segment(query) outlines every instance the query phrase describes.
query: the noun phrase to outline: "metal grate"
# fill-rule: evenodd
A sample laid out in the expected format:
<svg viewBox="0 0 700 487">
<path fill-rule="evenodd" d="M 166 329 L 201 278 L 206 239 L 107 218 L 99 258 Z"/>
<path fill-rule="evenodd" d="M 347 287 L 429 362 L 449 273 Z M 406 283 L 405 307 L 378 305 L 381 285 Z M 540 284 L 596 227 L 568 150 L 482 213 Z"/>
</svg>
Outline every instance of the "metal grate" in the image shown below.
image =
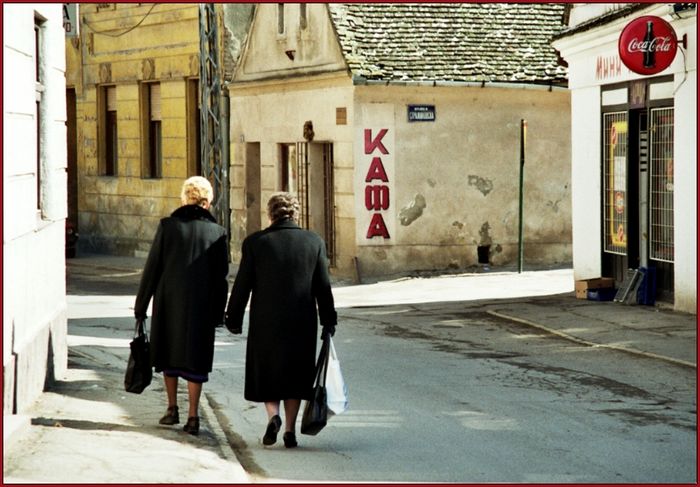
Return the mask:
<svg viewBox="0 0 700 487">
<path fill-rule="evenodd" d="M 309 217 L 309 179 L 308 168 L 309 164 L 308 157 L 308 143 L 299 141 L 296 145 L 297 165 L 296 181 L 297 187 L 297 196 L 301 207 L 300 212 L 299 223 L 302 228 L 308 229 L 310 224 Z"/>
<path fill-rule="evenodd" d="M 627 112 L 617 112 L 603 114 L 604 142 L 603 167 L 603 190 L 604 251 L 625 256 L 627 252 L 628 218 L 627 199 L 627 167 L 628 145 L 628 125 Z"/>
<path fill-rule="evenodd" d="M 331 267 L 336 266 L 336 260 L 335 223 L 334 173 L 333 150 L 333 144 L 324 144 L 323 149 L 324 179 L 324 237 L 327 249 L 327 255 Z"/>
<path fill-rule="evenodd" d="M 674 258 L 674 216 L 673 193 L 674 187 L 673 170 L 674 146 L 673 142 L 674 134 L 674 108 L 669 108 L 651 109 L 650 144 L 650 222 L 650 258 L 658 261 L 673 262 Z"/>
</svg>

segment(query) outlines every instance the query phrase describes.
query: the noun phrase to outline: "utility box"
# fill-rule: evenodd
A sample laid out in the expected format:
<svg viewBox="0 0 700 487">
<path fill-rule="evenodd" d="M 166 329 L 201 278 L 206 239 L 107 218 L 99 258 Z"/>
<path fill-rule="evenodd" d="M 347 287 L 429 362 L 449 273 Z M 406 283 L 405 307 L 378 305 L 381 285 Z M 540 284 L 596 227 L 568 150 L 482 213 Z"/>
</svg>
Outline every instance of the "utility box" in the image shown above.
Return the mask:
<svg viewBox="0 0 700 487">
<path fill-rule="evenodd" d="M 656 267 L 640 267 L 643 277 L 637 293 L 637 303 L 645 305 L 655 305 L 656 287 Z"/>
<path fill-rule="evenodd" d="M 588 289 L 587 294 L 587 299 L 593 301 L 613 301 L 615 297 L 616 293 L 616 289 L 611 287 L 607 288 Z"/>
<path fill-rule="evenodd" d="M 593 289 L 614 288 L 615 284 L 614 278 L 603 277 L 580 280 L 575 281 L 575 288 L 576 298 L 581 299 L 588 299 L 588 291 Z"/>
</svg>

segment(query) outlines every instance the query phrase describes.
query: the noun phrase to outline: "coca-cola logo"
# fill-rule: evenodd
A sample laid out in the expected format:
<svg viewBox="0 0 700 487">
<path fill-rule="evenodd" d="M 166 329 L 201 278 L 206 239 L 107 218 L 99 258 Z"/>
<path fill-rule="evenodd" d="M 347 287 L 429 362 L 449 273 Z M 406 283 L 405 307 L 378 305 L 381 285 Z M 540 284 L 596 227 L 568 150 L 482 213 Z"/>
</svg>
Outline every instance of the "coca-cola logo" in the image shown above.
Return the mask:
<svg viewBox="0 0 700 487">
<path fill-rule="evenodd" d="M 618 48 L 621 60 L 629 69 L 638 74 L 649 75 L 659 73 L 668 67 L 674 60 L 677 49 L 677 39 L 675 31 L 667 21 L 655 16 L 643 16 L 632 21 L 623 29 L 618 42 Z"/>
<path fill-rule="evenodd" d="M 671 37 L 655 37 L 650 41 L 640 40 L 636 38 L 631 40 L 628 46 L 628 52 L 668 52 L 671 50 Z"/>
</svg>

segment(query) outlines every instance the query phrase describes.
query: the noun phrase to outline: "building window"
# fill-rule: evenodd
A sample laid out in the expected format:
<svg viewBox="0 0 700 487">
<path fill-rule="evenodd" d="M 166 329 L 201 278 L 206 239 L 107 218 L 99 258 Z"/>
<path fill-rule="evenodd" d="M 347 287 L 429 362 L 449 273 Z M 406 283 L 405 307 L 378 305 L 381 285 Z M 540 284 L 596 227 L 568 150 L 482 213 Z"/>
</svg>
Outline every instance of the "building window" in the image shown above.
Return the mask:
<svg viewBox="0 0 700 487">
<path fill-rule="evenodd" d="M 674 108 L 651 109 L 650 120 L 650 201 L 649 205 L 650 213 L 650 232 L 649 236 L 650 248 L 650 258 L 659 261 L 674 262 L 674 206 L 673 202 L 674 188 Z"/>
<path fill-rule="evenodd" d="M 142 135 L 141 139 L 142 143 L 142 178 L 162 178 L 162 126 L 161 103 L 161 87 L 160 83 L 143 83 L 141 91 L 142 109 Z"/>
<path fill-rule="evenodd" d="M 99 118 L 98 122 L 99 170 L 99 174 L 103 176 L 114 176 L 117 174 L 118 152 L 118 140 L 116 86 L 98 86 L 98 108 Z"/>
<path fill-rule="evenodd" d="M 300 29 L 304 31 L 307 27 L 307 6 L 304 2 L 299 5 L 300 19 L 299 17 L 300 23 Z"/>
<path fill-rule="evenodd" d="M 283 3 L 279 3 L 277 7 L 278 32 L 278 34 L 284 34 L 285 32 L 285 19 L 284 15 L 285 11 L 285 6 Z"/>
<path fill-rule="evenodd" d="M 186 80 L 187 86 L 186 85 L 187 96 L 186 100 L 187 118 L 187 132 L 188 176 L 202 175 L 201 156 L 201 127 L 200 123 L 201 113 L 201 108 L 199 86 L 199 79 L 194 78 Z"/>
<path fill-rule="evenodd" d="M 604 251 L 621 255 L 627 255 L 628 225 L 627 168 L 628 146 L 628 123 L 627 112 L 618 112 L 603 114 L 604 143 L 603 167 Z"/>
<path fill-rule="evenodd" d="M 43 135 L 45 130 L 43 112 L 44 106 L 42 105 L 45 89 L 44 79 L 45 75 L 43 50 L 44 48 L 43 43 L 44 37 L 43 32 L 45 20 L 35 16 L 34 35 L 35 40 L 34 49 L 35 83 L 35 119 L 36 123 L 35 127 L 36 137 L 36 201 L 37 209 L 41 211 L 43 206 L 42 193 L 42 175 L 44 168 L 42 141 Z"/>
</svg>

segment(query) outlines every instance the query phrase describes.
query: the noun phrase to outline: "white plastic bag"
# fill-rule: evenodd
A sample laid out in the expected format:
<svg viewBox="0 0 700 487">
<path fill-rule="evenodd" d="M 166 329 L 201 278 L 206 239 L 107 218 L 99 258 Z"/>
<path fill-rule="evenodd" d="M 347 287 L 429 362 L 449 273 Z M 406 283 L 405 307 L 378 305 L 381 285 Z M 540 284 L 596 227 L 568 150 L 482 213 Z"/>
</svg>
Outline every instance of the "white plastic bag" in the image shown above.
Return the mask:
<svg viewBox="0 0 700 487">
<path fill-rule="evenodd" d="M 326 388 L 328 409 L 330 414 L 342 414 L 348 407 L 348 392 L 347 387 L 344 381 L 336 351 L 332 340 L 329 336 L 330 346 L 330 352 L 327 367 Z"/>
</svg>

